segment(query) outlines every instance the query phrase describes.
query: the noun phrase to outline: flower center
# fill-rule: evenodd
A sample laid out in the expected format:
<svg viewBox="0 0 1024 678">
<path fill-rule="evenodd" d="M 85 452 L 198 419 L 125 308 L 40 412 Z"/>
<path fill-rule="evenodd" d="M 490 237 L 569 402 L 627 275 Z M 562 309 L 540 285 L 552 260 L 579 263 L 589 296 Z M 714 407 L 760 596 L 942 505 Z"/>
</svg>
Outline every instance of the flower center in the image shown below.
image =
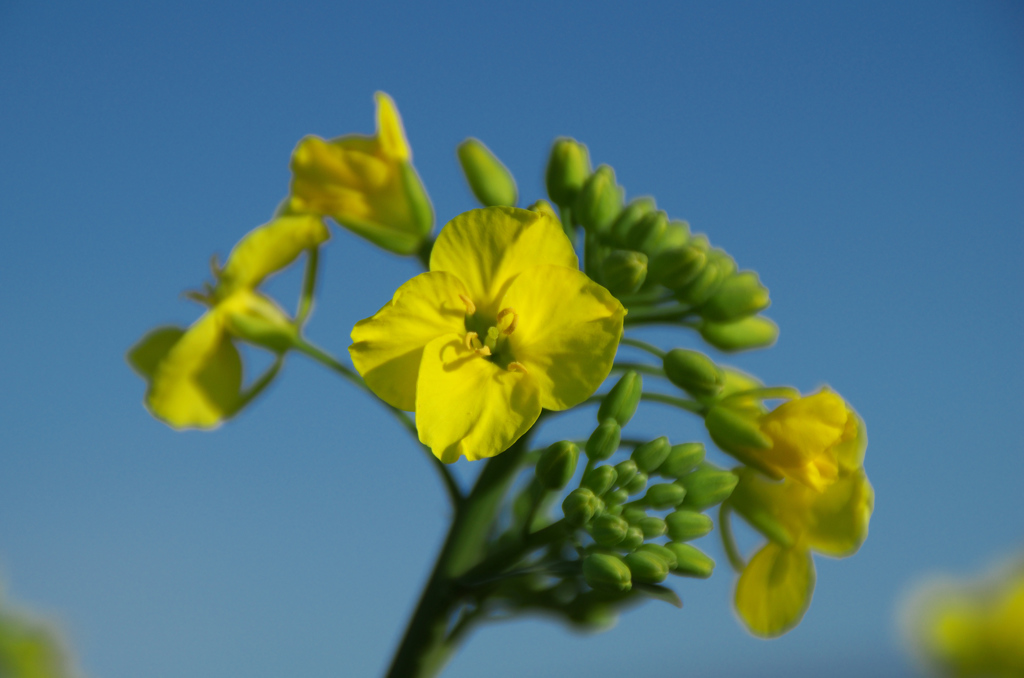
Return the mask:
<svg viewBox="0 0 1024 678">
<path fill-rule="evenodd" d="M 514 308 L 508 307 L 501 309 L 492 321 L 486 318 L 478 317 L 476 313 L 476 305 L 465 295 L 459 294 L 460 298 L 466 307 L 466 332 L 463 342 L 466 348 L 472 351 L 477 355 L 496 363 L 509 371 L 528 372 L 523 364 L 514 360 L 507 340 L 508 336 L 514 333 L 518 325 L 519 315 Z"/>
</svg>

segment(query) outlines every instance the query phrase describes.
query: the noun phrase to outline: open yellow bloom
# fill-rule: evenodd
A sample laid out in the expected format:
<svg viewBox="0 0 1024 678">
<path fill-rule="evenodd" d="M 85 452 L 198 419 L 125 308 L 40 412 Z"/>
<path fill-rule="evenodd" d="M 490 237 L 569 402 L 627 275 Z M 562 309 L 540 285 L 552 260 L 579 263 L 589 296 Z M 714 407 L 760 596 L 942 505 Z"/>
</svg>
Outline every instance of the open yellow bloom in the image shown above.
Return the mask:
<svg viewBox="0 0 1024 678">
<path fill-rule="evenodd" d="M 750 468 L 737 470 L 740 479 L 729 501 L 733 508 L 772 539 L 754 555 L 742 572 L 736 587 L 735 602 L 738 613 L 750 630 L 759 636 L 775 636 L 786 632 L 800 621 L 810 602 L 815 580 L 812 551 L 840 559 L 855 553 L 866 538 L 874 501 L 873 491 L 863 470 L 859 468 L 842 475 L 822 493 L 789 479 L 779 482 L 769 480 Z"/>
<path fill-rule="evenodd" d="M 432 209 L 421 182 L 411 163 L 411 153 L 397 109 L 388 95 L 378 91 L 376 95 L 377 111 L 377 132 L 374 136 L 348 135 L 328 141 L 316 136 L 308 136 L 300 141 L 293 154 L 291 164 L 293 178 L 288 210 L 297 213 L 312 213 L 329 216 L 343 226 L 384 248 L 402 254 L 416 253 L 429 233 L 433 222 Z"/>
<path fill-rule="evenodd" d="M 912 643 L 922 659 L 945 674 L 959 676 L 986 676 L 1010 678 L 1024 675 L 1024 560 L 1018 560 L 1001 572 L 982 581 L 966 582 L 949 580 L 932 582 L 917 592 L 907 611 Z"/>
<path fill-rule="evenodd" d="M 713 407 L 705 421 L 713 439 L 725 451 L 777 478 L 790 478 L 818 491 L 823 491 L 840 477 L 841 471 L 856 469 L 861 465 L 866 447 L 866 437 L 863 423 L 855 411 L 835 392 L 825 389 L 817 393 L 788 400 L 770 412 L 765 412 L 755 399 L 745 398 L 740 394 Z"/>
<path fill-rule="evenodd" d="M 330 236 L 320 217 L 313 215 L 285 215 L 250 232 L 233 249 L 224 268 L 217 272 L 218 285 L 201 298 L 211 308 L 187 330 L 176 327 L 159 328 L 146 335 L 128 354 L 129 362 L 149 384 L 144 402 L 152 414 L 174 428 L 213 428 L 237 412 L 247 399 L 242 389 L 242 362 L 232 339 L 237 336 L 274 349 L 281 348 L 295 332 L 294 325 L 282 309 L 254 289 L 267 277 L 292 263 L 304 249 L 320 245 Z"/>
<path fill-rule="evenodd" d="M 376 315 L 354 325 L 350 350 L 355 367 L 378 396 L 398 409 L 415 411 L 420 440 L 443 462 L 454 462 L 462 455 L 471 460 L 494 456 L 511 446 L 537 419 L 542 409 L 563 410 L 580 403 L 591 395 L 609 374 L 622 329 L 625 310 L 615 297 L 578 270 L 578 258 L 560 225 L 547 214 L 506 207 L 493 207 L 460 214 L 443 228 L 431 253 L 430 270 L 405 283 Z"/>
</svg>

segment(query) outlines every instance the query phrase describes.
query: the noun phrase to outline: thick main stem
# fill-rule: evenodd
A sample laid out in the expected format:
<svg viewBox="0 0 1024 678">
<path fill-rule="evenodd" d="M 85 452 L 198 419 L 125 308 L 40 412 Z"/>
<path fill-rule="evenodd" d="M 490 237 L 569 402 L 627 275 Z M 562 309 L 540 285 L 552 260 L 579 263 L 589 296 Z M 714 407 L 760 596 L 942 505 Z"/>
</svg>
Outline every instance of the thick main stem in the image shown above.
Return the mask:
<svg viewBox="0 0 1024 678">
<path fill-rule="evenodd" d="M 452 524 L 424 590 L 387 674 L 391 678 L 429 678 L 439 674 L 457 647 L 448 640 L 449 620 L 462 592 L 457 580 L 483 558 L 487 538 L 500 504 L 522 460 L 529 436 L 524 436 L 509 449 L 488 461 L 472 490 L 462 503 L 456 507 Z"/>
</svg>

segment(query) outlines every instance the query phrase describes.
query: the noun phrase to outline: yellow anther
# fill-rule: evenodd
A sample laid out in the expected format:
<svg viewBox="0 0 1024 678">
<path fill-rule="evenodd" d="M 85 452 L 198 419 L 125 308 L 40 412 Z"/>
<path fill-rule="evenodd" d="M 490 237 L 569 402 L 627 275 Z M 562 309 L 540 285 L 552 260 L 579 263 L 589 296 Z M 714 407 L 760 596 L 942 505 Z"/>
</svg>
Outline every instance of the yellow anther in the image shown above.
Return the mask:
<svg viewBox="0 0 1024 678">
<path fill-rule="evenodd" d="M 507 370 L 511 372 L 517 371 L 525 374 L 529 374 L 527 370 L 523 364 L 517 361 L 512 361 L 507 366 Z"/>
<path fill-rule="evenodd" d="M 467 315 L 474 315 L 476 311 L 476 307 L 472 300 L 467 296 L 463 294 L 458 295 L 467 308 Z"/>
<path fill-rule="evenodd" d="M 492 353 L 491 349 L 486 345 L 482 345 L 479 339 L 478 333 L 470 331 L 464 336 L 464 344 L 465 348 L 472 351 L 478 355 L 486 357 L 491 355 Z"/>
<path fill-rule="evenodd" d="M 518 315 L 514 309 L 509 307 L 503 309 L 497 314 L 496 321 L 500 327 L 502 319 L 511 314 L 512 319 L 505 328 L 500 331 L 507 335 L 511 335 L 516 329 L 518 321 Z"/>
</svg>

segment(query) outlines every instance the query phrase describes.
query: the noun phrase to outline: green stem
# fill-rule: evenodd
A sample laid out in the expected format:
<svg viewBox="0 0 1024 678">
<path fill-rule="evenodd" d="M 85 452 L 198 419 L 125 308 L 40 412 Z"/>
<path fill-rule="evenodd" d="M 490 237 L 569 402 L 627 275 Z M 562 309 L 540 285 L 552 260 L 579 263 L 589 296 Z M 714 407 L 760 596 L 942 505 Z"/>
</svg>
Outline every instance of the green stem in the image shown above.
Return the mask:
<svg viewBox="0 0 1024 678">
<path fill-rule="evenodd" d="M 407 413 L 379 399 L 369 388 L 361 376 L 329 354 L 304 339 L 299 339 L 294 346 L 295 349 L 334 371 L 385 406 L 390 412 L 418 442 L 418 433 L 415 423 Z M 463 502 L 464 498 L 461 490 L 445 464 L 438 459 L 426 446 L 422 446 L 433 465 L 440 475 L 451 500 L 456 507 Z"/>
<path fill-rule="evenodd" d="M 698 402 L 664 394 L 645 392 L 641 394 L 641 400 L 656 402 L 667 404 L 698 414 L 703 414 L 706 408 L 706 406 Z"/>
<path fill-rule="evenodd" d="M 628 337 L 624 337 L 620 340 L 620 344 L 630 346 L 647 352 L 662 360 L 664 359 L 666 352 L 658 347 L 644 341 Z"/>
<path fill-rule="evenodd" d="M 428 237 L 425 239 L 423 244 L 416 254 L 417 258 L 425 269 L 429 271 L 430 265 L 430 257 L 434 243 L 434 239 Z"/>
<path fill-rule="evenodd" d="M 272 366 L 241 395 L 236 407 L 235 412 L 241 411 L 271 383 L 278 373 L 283 364 L 284 354 L 279 354 L 276 358 Z"/>
<path fill-rule="evenodd" d="M 625 325 L 631 325 L 661 323 L 672 323 L 680 321 L 693 311 L 693 307 L 687 304 L 678 303 L 664 306 L 656 307 L 630 308 L 624 320 Z"/>
<path fill-rule="evenodd" d="M 307 260 L 302 290 L 296 315 L 295 324 L 301 329 L 310 315 L 312 309 L 318 272 L 319 247 L 312 247 L 307 250 Z"/>
<path fill-rule="evenodd" d="M 519 467 L 527 445 L 528 433 L 506 451 L 488 460 L 471 492 L 456 510 L 451 527 L 387 675 L 391 678 L 427 678 L 438 675 L 455 651 L 457 638 L 449 640 L 447 634 L 450 618 L 464 592 L 458 580 L 482 560 L 487 538 L 500 504 Z"/>
<path fill-rule="evenodd" d="M 737 573 L 741 573 L 746 565 L 737 547 L 731 525 L 731 510 L 727 502 L 720 504 L 719 515 L 719 530 L 722 543 L 730 564 Z"/>
<path fill-rule="evenodd" d="M 642 363 L 632 362 L 615 362 L 612 367 L 612 371 L 628 371 L 632 370 L 641 373 L 661 377 L 665 377 L 665 373 L 662 368 Z"/>
</svg>

